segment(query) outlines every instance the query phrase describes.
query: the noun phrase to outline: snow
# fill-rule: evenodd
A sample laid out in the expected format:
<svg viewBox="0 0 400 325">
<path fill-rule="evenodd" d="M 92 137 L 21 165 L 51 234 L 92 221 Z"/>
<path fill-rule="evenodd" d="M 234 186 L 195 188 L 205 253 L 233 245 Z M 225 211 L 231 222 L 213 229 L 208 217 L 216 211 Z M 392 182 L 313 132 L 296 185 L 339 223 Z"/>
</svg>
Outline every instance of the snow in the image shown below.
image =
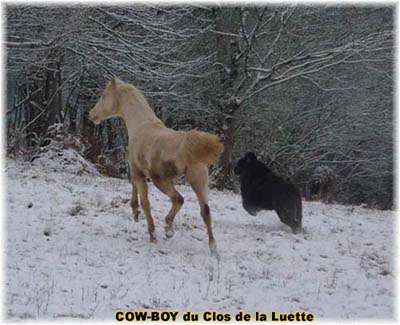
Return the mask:
<svg viewBox="0 0 400 325">
<path fill-rule="evenodd" d="M 32 165 L 39 168 L 54 172 L 67 172 L 75 174 L 82 174 L 84 173 L 96 175 L 101 175 L 94 166 L 88 162 L 75 150 L 71 148 L 62 150 L 50 150 L 42 153 L 42 154 L 32 161 Z"/>
<path fill-rule="evenodd" d="M 213 219 L 213 228 L 221 258 L 220 262 L 210 256 L 206 231 L 194 193 L 185 184 L 176 187 L 185 199 L 183 207 L 175 219 L 175 236 L 169 240 L 165 238 L 163 220 L 170 207 L 169 199 L 150 184 L 150 198 L 159 243 L 150 244 L 146 223 L 142 213 L 137 224 L 131 218 L 129 181 L 101 176 L 71 152 L 64 153 L 60 156 L 44 156 L 32 163 L 8 159 L 5 164 L 7 180 L 6 263 L 6 311 L 8 319 L 114 319 L 115 310 L 180 310 L 179 320 L 184 311 L 202 312 L 209 310 L 233 314 L 240 310 L 247 312 L 286 312 L 307 311 L 315 314 L 317 320 L 374 318 L 394 319 L 395 258 L 393 238 L 395 212 L 374 210 L 353 206 L 330 205 L 314 202 L 304 202 L 304 234 L 294 235 L 286 225 L 282 225 L 274 212 L 262 212 L 256 217 L 249 216 L 242 208 L 240 196 L 229 192 L 210 191 L 209 203 Z M 79 163 L 86 168 L 73 168 Z M 68 160 L 74 161 L 69 169 Z"/>
</svg>

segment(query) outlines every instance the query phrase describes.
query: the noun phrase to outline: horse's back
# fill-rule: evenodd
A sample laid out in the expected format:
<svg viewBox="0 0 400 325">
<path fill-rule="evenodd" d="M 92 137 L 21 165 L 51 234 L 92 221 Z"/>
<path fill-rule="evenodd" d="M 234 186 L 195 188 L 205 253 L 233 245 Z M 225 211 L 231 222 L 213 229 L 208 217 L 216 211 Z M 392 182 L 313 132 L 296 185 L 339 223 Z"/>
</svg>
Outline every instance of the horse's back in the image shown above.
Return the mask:
<svg viewBox="0 0 400 325">
<path fill-rule="evenodd" d="M 128 160 L 132 163 L 142 172 L 148 177 L 161 177 L 174 178 L 182 174 L 186 168 L 180 150 L 181 145 L 185 135 L 185 131 L 176 131 L 159 124 L 153 123 L 145 126 L 138 130 L 128 147 Z"/>
</svg>

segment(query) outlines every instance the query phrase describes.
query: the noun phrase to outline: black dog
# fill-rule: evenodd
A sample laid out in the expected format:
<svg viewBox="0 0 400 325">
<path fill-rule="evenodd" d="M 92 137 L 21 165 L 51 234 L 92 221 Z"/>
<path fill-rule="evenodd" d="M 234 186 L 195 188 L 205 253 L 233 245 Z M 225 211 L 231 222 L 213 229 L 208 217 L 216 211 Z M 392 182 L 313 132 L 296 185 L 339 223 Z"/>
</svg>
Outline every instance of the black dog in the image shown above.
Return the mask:
<svg viewBox="0 0 400 325">
<path fill-rule="evenodd" d="M 294 185 L 286 182 L 280 177 L 274 174 L 267 166 L 257 159 L 254 153 L 250 152 L 240 159 L 234 169 L 235 174 L 239 175 L 240 179 L 242 200 L 243 207 L 250 215 L 256 215 L 259 210 L 275 210 L 283 223 L 291 227 L 292 231 L 297 234 L 302 228 L 302 202 L 300 193 Z"/>
<path fill-rule="evenodd" d="M 320 166 L 315 169 L 309 182 L 310 193 L 311 199 L 317 201 L 321 200 L 326 203 L 332 203 L 332 198 L 334 190 L 336 177 L 332 169 L 327 166 Z"/>
</svg>

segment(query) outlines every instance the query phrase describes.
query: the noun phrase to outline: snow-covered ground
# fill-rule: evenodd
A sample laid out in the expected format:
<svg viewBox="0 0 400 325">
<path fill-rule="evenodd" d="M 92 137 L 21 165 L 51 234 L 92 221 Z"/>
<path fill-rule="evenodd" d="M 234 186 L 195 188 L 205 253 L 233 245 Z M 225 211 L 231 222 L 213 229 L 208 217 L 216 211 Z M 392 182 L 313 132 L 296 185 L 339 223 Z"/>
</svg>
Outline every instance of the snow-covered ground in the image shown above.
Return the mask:
<svg viewBox="0 0 400 325">
<path fill-rule="evenodd" d="M 304 220 L 305 234 L 295 235 L 281 223 L 274 212 L 262 212 L 256 217 L 249 216 L 242 208 L 240 195 L 210 191 L 210 204 L 216 240 L 221 258 L 220 263 L 210 256 L 206 232 L 194 193 L 187 186 L 177 186 L 178 190 L 185 198 L 185 204 L 175 220 L 175 236 L 166 240 L 164 233 L 164 218 L 170 207 L 169 199 L 150 184 L 150 200 L 157 230 L 158 244 L 150 244 L 143 214 L 138 224 L 132 221 L 129 201 L 131 188 L 128 181 L 99 176 L 78 159 L 74 162 L 76 169 L 63 167 L 63 156 L 58 156 L 29 163 L 8 159 L 6 163 L 7 213 L 6 230 L 6 316 L 13 319 L 46 318 L 113 319 L 116 310 L 135 310 L 152 309 L 202 312 L 209 309 L 232 314 L 240 310 L 252 313 L 259 311 L 295 312 L 301 310 L 314 313 L 317 319 L 394 318 L 395 291 L 394 212 L 373 210 L 357 207 L 304 202 Z"/>
</svg>

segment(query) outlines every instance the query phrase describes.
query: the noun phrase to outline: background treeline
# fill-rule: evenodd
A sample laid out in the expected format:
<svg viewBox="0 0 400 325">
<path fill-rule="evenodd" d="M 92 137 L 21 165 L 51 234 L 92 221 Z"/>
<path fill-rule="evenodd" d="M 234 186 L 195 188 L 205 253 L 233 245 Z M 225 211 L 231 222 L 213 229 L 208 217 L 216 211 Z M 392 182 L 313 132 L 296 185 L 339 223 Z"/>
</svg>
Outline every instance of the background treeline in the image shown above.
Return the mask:
<svg viewBox="0 0 400 325">
<path fill-rule="evenodd" d="M 87 118 L 87 112 L 92 107 L 108 80 L 114 75 L 135 85 L 145 93 L 151 105 L 168 127 L 179 129 L 197 128 L 218 134 L 226 145 L 218 166 L 212 169 L 213 185 L 220 189 L 233 189 L 237 187 L 231 165 L 246 151 L 253 150 L 277 172 L 296 183 L 308 195 L 307 183 L 317 166 L 328 166 L 336 175 L 335 201 L 346 203 L 362 203 L 381 208 L 393 208 L 393 25 L 394 7 L 305 6 L 225 7 L 189 6 L 169 7 L 135 6 L 24 6 L 8 5 L 5 10 L 7 65 L 7 153 L 24 154 L 27 158 L 48 143 L 47 128 L 57 123 L 63 124 L 65 133 L 79 137 L 85 146 L 83 155 L 100 164 L 114 176 L 125 176 L 127 172 L 125 157 L 127 135 L 121 120 L 113 119 L 95 127 Z"/>
</svg>

